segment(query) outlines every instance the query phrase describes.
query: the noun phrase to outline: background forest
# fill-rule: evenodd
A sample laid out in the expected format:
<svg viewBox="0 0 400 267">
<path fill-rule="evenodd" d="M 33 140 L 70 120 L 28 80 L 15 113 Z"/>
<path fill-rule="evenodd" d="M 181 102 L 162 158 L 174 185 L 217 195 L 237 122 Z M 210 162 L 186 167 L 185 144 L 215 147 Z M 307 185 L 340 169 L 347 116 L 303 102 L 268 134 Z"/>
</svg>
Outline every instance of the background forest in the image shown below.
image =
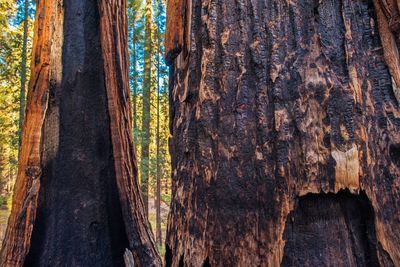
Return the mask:
<svg viewBox="0 0 400 267">
<path fill-rule="evenodd" d="M 128 0 L 128 43 L 130 58 L 130 86 L 132 93 L 133 130 L 135 144 L 139 165 L 139 177 L 146 210 L 160 250 L 164 250 L 162 245 L 165 234 L 171 191 L 170 175 L 171 171 L 168 147 L 169 132 L 168 71 L 164 61 L 165 11 L 165 2 L 161 0 Z M 12 191 L 18 167 L 18 154 L 20 131 L 23 119 L 25 104 L 26 90 L 29 79 L 29 71 L 33 31 L 33 22 L 35 14 L 35 1 L 22 0 L 14 1 L 0 0 L 0 26 L 2 30 L 0 37 L 0 243 L 3 237 L 11 204 Z"/>
</svg>

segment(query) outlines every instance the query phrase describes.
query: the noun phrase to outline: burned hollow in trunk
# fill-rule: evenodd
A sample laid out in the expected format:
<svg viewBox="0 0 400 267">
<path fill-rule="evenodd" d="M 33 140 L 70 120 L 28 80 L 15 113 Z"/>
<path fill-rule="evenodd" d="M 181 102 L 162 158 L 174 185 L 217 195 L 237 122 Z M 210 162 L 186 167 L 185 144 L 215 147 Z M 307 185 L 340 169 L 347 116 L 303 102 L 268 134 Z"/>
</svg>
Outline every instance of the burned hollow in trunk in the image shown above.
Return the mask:
<svg viewBox="0 0 400 267">
<path fill-rule="evenodd" d="M 137 179 L 137 165 L 133 147 L 128 79 L 126 13 L 126 0 L 105 1 L 87 0 L 83 1 L 61 0 L 56 1 L 44 0 L 37 3 L 31 79 L 28 92 L 26 118 L 24 124 L 19 170 L 15 187 L 12 210 L 0 258 L 0 266 L 41 266 L 45 265 L 92 266 L 124 266 L 124 255 L 132 255 L 136 264 L 143 266 L 160 266 L 161 262 L 144 211 Z M 124 253 L 127 249 L 133 253 Z"/>
</svg>

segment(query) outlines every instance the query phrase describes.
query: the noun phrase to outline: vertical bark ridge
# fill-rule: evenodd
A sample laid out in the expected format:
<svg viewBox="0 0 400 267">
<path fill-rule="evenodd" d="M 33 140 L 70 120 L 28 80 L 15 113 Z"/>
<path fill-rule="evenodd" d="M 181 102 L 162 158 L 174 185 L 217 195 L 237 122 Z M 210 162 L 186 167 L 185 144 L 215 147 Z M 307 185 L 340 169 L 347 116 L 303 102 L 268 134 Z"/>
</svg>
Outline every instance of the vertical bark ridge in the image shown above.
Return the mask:
<svg viewBox="0 0 400 267">
<path fill-rule="evenodd" d="M 144 205 L 140 195 L 137 177 L 137 168 L 131 130 L 131 118 L 130 101 L 128 83 L 128 63 L 126 59 L 128 54 L 127 48 L 126 7 L 126 2 L 122 0 L 117 0 L 112 2 L 102 1 L 98 1 L 100 12 L 101 46 L 103 53 L 104 67 L 108 104 L 108 109 L 110 120 L 110 127 L 115 167 L 116 177 L 125 225 L 130 247 L 135 257 L 135 262 L 140 266 L 161 266 L 161 261 L 159 257 L 147 219 L 144 212 Z M 106 29 L 114 29 L 112 32 Z"/>
<path fill-rule="evenodd" d="M 57 53 L 61 48 L 62 38 L 56 39 L 59 35 L 63 19 L 62 1 L 39 1 L 36 10 L 36 17 L 34 29 L 34 43 L 31 67 L 31 78 L 29 84 L 26 112 L 22 134 L 22 142 L 20 152 L 18 172 L 13 197 L 12 205 L 13 209 L 8 222 L 6 233 L 0 255 L 0 266 L 22 266 L 26 255 L 28 254 L 33 226 L 36 218 L 36 211 L 40 186 L 40 178 L 42 170 L 41 161 L 42 128 L 48 103 L 49 88 L 59 86 L 61 82 L 61 53 Z"/>
<path fill-rule="evenodd" d="M 380 265 L 385 266 L 385 262 L 400 263 L 397 253 L 399 240 L 398 205 L 396 201 L 399 168 L 394 151 L 399 141 L 400 114 L 384 54 L 385 48 L 377 26 L 377 14 L 371 1 L 315 1 L 311 0 L 285 1 L 193 1 L 173 1 L 173 5 L 183 5 L 193 9 L 168 13 L 169 20 L 187 20 L 182 14 L 191 14 L 190 29 L 190 42 L 165 41 L 180 45 L 180 50 L 187 50 L 189 54 L 176 56 L 175 46 L 167 47 L 167 59 L 174 62 L 174 74 L 171 95 L 172 133 L 171 148 L 173 175 L 173 196 L 167 234 L 168 266 L 179 266 L 179 262 L 196 266 L 208 262 L 213 266 L 231 265 L 240 266 L 280 266 L 285 255 L 285 244 L 292 244 L 291 236 L 285 236 L 288 215 L 295 209 L 298 199 L 311 193 L 319 196 L 328 193 L 342 195 L 342 190 L 349 190 L 356 200 L 363 190 L 374 211 L 376 242 L 371 242 Z M 167 26 L 167 39 L 182 35 L 184 28 Z M 349 266 L 361 266 L 355 258 Z M 338 260 L 338 266 L 348 266 Z M 318 248 L 308 253 L 318 253 Z"/>
<path fill-rule="evenodd" d="M 399 15 L 400 7 L 396 0 L 390 1 L 375 0 L 373 1 L 376 11 L 378 24 L 378 28 L 380 33 L 385 59 L 394 82 L 393 89 L 399 105 L 400 105 L 400 61 L 399 56 L 400 34 L 400 17 Z"/>
</svg>

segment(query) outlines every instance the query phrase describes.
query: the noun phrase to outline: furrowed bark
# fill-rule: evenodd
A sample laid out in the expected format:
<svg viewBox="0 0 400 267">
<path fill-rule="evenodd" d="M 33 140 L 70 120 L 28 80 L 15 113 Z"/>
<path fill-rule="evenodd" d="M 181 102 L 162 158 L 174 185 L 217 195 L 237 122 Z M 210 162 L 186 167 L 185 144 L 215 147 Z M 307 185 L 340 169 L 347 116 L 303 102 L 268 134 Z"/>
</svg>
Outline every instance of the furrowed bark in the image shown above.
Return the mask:
<svg viewBox="0 0 400 267">
<path fill-rule="evenodd" d="M 29 88 L 26 117 L 21 152 L 21 163 L 14 195 L 13 206 L 1 255 L 0 266 L 124 266 L 124 256 L 139 266 L 161 266 L 161 261 L 156 250 L 140 196 L 137 180 L 137 169 L 132 139 L 127 64 L 125 1 L 68 0 L 52 1 L 37 2 L 37 18 L 35 26 L 34 53 L 32 63 L 32 75 Z M 126 248 L 132 252 L 126 254 Z"/>
<path fill-rule="evenodd" d="M 395 95 L 396 70 L 388 60 L 399 61 L 396 51 L 385 44 L 387 38 L 382 31 L 382 15 L 373 2 L 360 0 L 322 1 L 301 0 L 291 1 L 180 0 L 169 2 L 167 24 L 166 57 L 172 68 L 170 91 L 171 100 L 173 195 L 166 239 L 167 252 L 166 257 L 167 266 L 314 266 L 328 264 L 338 266 L 400 266 L 400 209 L 398 200 L 400 179 L 400 111 Z M 182 52 L 176 56 L 177 46 Z M 174 9 L 183 5 L 184 10 Z"/>
<path fill-rule="evenodd" d="M 12 204 L 12 212 L 10 215 L 7 228 L 0 255 L 0 266 L 22 266 L 30 247 L 30 242 L 33 226 L 35 222 L 37 205 L 40 186 L 40 178 L 42 170 L 41 150 L 42 130 L 43 125 L 48 102 L 48 91 L 51 86 L 58 86 L 60 79 L 60 68 L 61 54 L 60 52 L 62 39 L 57 39 L 60 35 L 58 24 L 62 25 L 63 17 L 63 11 L 60 7 L 61 1 L 41 1 L 37 3 L 34 36 L 34 42 L 31 67 L 31 75 L 27 100 L 26 112 L 23 126 L 21 147 L 20 148 L 18 173 L 15 185 Z"/>
<path fill-rule="evenodd" d="M 385 59 L 389 69 L 391 75 L 393 79 L 393 87 L 394 93 L 399 104 L 400 104 L 400 60 L 399 56 L 400 34 L 400 16 L 399 14 L 400 10 L 398 5 L 397 0 L 387 1 L 377 0 L 373 0 L 376 12 L 378 23 L 378 27 L 382 44 Z"/>
<path fill-rule="evenodd" d="M 98 1 L 101 14 L 100 24 L 102 30 L 101 43 L 105 65 L 104 66 L 108 103 L 108 108 L 111 124 L 111 135 L 113 147 L 116 176 L 120 198 L 126 229 L 130 243 L 130 247 L 135 257 L 135 263 L 139 266 L 161 266 L 162 262 L 158 254 L 146 216 L 143 202 L 141 198 L 137 176 L 137 163 L 134 150 L 131 130 L 132 126 L 128 69 L 129 69 L 128 62 L 127 38 L 126 5 L 126 0 L 116 0 L 111 3 L 100 0 Z M 113 17 L 117 21 L 112 21 Z"/>
</svg>

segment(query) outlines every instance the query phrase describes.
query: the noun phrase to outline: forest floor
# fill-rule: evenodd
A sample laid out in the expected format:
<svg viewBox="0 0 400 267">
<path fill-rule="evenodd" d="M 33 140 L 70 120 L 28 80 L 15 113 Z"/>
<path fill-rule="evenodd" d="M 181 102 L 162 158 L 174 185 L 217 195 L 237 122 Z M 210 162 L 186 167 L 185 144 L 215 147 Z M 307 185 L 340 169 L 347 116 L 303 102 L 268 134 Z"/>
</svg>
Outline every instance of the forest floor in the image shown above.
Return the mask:
<svg viewBox="0 0 400 267">
<path fill-rule="evenodd" d="M 161 222 L 162 242 L 162 247 L 158 246 L 158 249 L 161 256 L 163 259 L 165 252 L 165 247 L 164 245 L 166 232 L 168 215 L 169 211 L 169 205 L 165 203 L 162 200 L 161 205 Z M 154 198 L 149 199 L 149 221 L 155 238 L 156 220 L 156 211 Z"/>
</svg>

